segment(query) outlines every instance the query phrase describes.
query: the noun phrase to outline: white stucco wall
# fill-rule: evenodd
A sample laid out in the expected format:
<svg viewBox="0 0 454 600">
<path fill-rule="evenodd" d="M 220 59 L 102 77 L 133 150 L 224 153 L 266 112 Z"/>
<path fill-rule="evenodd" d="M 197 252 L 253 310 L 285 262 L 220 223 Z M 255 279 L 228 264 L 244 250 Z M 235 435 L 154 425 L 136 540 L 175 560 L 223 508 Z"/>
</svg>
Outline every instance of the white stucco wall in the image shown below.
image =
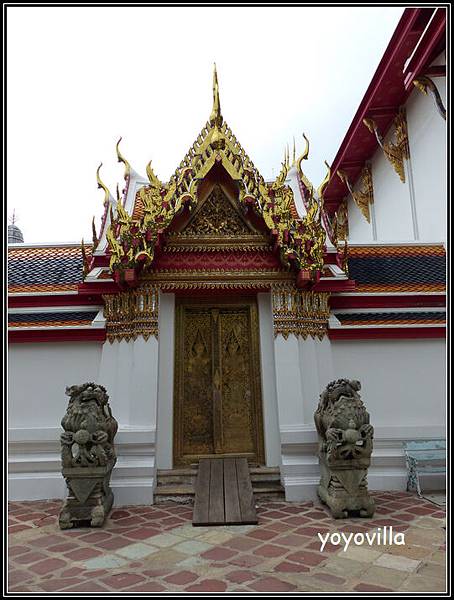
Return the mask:
<svg viewBox="0 0 454 600">
<path fill-rule="evenodd" d="M 66 386 L 97 380 L 102 347 L 102 343 L 88 342 L 68 343 L 61 342 L 57 343 L 19 344 L 10 344 L 8 355 L 8 407 L 10 428 L 45 427 L 60 427 L 60 422 L 66 410 L 68 398 L 65 394 Z"/>
<path fill-rule="evenodd" d="M 426 96 L 416 89 L 412 93 L 407 103 L 407 117 L 410 151 L 413 174 L 415 200 L 419 234 L 421 241 L 434 242 L 446 241 L 447 207 L 447 165 L 446 142 L 446 123 L 436 109 L 433 99 L 430 95 Z M 433 80 L 439 91 L 446 108 L 445 78 L 434 78 Z"/>
<path fill-rule="evenodd" d="M 350 194 L 348 197 L 347 204 L 348 209 L 349 243 L 370 243 L 374 240 L 373 223 L 373 219 L 374 217 L 372 213 L 374 207 L 370 206 L 371 217 L 370 222 L 367 221 Z M 361 188 L 359 181 L 354 187 L 354 192 Z"/>
<path fill-rule="evenodd" d="M 380 148 L 375 154 L 372 161 L 372 173 L 374 193 L 374 209 L 377 237 L 377 241 L 389 242 L 414 239 L 410 199 L 409 182 L 406 163 L 405 168 L 406 180 L 404 184 Z M 392 138 L 393 128 L 392 129 L 387 138 Z"/>
<path fill-rule="evenodd" d="M 398 428 L 439 428 L 444 428 L 446 420 L 446 374 L 445 341 L 441 339 L 421 339 L 403 340 L 384 340 L 338 341 L 332 343 L 333 361 L 336 378 L 359 379 L 362 385 L 361 396 L 371 416 L 371 422 L 375 427 Z"/>
<path fill-rule="evenodd" d="M 296 501 L 314 499 L 319 481 L 318 444 L 313 415 L 317 407 L 320 394 L 329 382 L 337 378 L 359 379 L 362 385 L 361 396 L 369 412 L 374 430 L 374 449 L 368 478 L 370 489 L 405 489 L 407 477 L 403 447 L 404 440 L 444 438 L 446 434 L 446 374 L 445 341 L 437 339 L 331 341 L 325 337 L 322 341 L 309 339 L 297 340 L 291 335 L 286 341 L 279 335 L 275 342 L 275 349 L 282 460 L 281 475 L 287 499 Z M 426 489 L 441 488 L 444 484 L 443 476 L 436 475 L 428 480 Z"/>
<path fill-rule="evenodd" d="M 64 498 L 67 491 L 61 473 L 60 442 L 61 427 L 60 422 L 66 410 L 68 398 L 65 394 L 65 386 L 92 381 L 106 386 L 113 414 L 120 425 L 115 440 L 117 460 L 112 476 L 115 505 L 152 503 L 155 483 L 155 443 L 157 387 L 158 341 L 153 337 L 146 341 L 141 338 L 135 340 L 110 343 L 93 343 L 11 344 L 8 357 L 9 375 L 8 403 L 9 409 L 9 456 L 9 499 L 22 499 Z"/>
</svg>

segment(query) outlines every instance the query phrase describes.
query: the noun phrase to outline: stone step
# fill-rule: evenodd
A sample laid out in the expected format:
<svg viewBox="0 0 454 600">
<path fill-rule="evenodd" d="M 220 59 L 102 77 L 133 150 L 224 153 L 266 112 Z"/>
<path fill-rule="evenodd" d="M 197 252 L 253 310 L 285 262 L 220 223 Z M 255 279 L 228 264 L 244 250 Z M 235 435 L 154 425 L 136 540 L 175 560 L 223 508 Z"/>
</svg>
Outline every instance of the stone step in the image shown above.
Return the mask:
<svg viewBox="0 0 454 600">
<path fill-rule="evenodd" d="M 154 492 L 154 496 L 165 495 L 169 496 L 174 495 L 195 495 L 194 486 L 190 485 L 161 485 L 156 488 Z"/>
<path fill-rule="evenodd" d="M 196 479 L 196 475 L 189 476 L 167 476 L 157 476 L 157 487 L 173 485 L 179 486 L 182 485 L 193 485 Z"/>
<path fill-rule="evenodd" d="M 157 472 L 157 484 L 158 488 L 163 486 L 176 485 L 178 486 L 183 485 L 193 485 L 195 481 L 197 474 L 197 469 L 183 468 L 179 469 L 159 470 Z"/>
<path fill-rule="evenodd" d="M 281 478 L 279 472 L 275 473 L 250 473 L 252 483 L 253 482 L 259 482 L 263 481 L 268 482 L 266 481 L 280 482 Z"/>
<path fill-rule="evenodd" d="M 280 468 L 278 467 L 272 467 L 261 466 L 257 467 L 250 467 L 249 470 L 251 474 L 267 474 L 265 473 L 272 474 L 279 474 L 280 472 Z"/>
<path fill-rule="evenodd" d="M 270 484 L 266 484 L 268 485 L 256 486 L 258 485 L 253 485 L 253 489 L 254 493 L 263 493 L 278 492 L 282 492 L 285 490 L 284 489 L 280 484 L 276 485 Z"/>
<path fill-rule="evenodd" d="M 197 468 L 178 468 L 174 469 L 157 469 L 157 475 L 165 477 L 168 476 L 174 476 L 172 475 L 178 476 L 197 475 Z"/>
<path fill-rule="evenodd" d="M 189 468 L 167 469 L 158 469 L 157 474 L 157 486 L 154 493 L 156 503 L 171 501 L 186 503 L 193 503 L 195 494 L 194 487 L 198 471 L 195 464 Z M 265 498 L 282 499 L 285 495 L 284 490 L 280 483 L 280 469 L 277 467 L 255 467 L 250 467 L 250 472 L 253 491 L 257 499 L 267 499 Z"/>
</svg>

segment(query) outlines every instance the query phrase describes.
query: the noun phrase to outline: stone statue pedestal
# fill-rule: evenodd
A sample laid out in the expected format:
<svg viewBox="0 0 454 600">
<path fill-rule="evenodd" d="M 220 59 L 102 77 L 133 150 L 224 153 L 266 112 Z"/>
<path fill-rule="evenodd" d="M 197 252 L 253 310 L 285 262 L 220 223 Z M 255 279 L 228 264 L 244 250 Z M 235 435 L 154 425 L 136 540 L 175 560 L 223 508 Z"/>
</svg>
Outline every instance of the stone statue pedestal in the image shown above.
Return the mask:
<svg viewBox="0 0 454 600">
<path fill-rule="evenodd" d="M 375 502 L 369 495 L 367 485 L 367 473 L 369 464 L 361 464 L 362 461 L 349 461 L 337 462 L 335 466 L 329 466 L 326 456 L 320 455 L 320 463 L 321 479 L 317 491 L 320 500 L 329 507 L 334 518 L 347 518 L 351 512 L 357 513 L 362 517 L 372 517 L 375 509 Z"/>
<path fill-rule="evenodd" d="M 112 471 L 115 461 L 105 466 L 97 467 L 84 467 L 64 468 L 62 472 L 67 484 L 69 494 L 63 505 L 59 518 L 59 525 L 62 530 L 87 524 L 92 527 L 101 527 L 112 507 L 114 497 L 109 484 Z"/>
</svg>

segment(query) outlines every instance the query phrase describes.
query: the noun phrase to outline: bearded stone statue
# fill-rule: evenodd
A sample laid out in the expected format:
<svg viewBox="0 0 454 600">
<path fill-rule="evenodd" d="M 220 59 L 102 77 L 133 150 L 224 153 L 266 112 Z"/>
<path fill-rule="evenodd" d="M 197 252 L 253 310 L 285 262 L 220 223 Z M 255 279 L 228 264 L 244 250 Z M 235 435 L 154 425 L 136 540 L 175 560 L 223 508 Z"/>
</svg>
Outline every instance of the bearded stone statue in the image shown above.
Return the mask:
<svg viewBox="0 0 454 600">
<path fill-rule="evenodd" d="M 113 494 L 110 487 L 111 472 L 116 462 L 114 438 L 118 428 L 117 422 L 112 415 L 106 390 L 103 386 L 91 383 L 66 387 L 66 393 L 70 398 L 66 413 L 61 422 L 64 431 L 61 435 L 62 472 L 68 488 L 68 496 L 60 513 L 59 524 L 62 530 L 87 521 L 92 528 L 102 526 L 113 504 Z"/>
<path fill-rule="evenodd" d="M 374 501 L 369 495 L 367 484 L 367 473 L 373 446 L 373 428 L 369 421 L 369 416 L 358 392 L 361 388 L 360 381 L 340 379 L 328 384 L 321 396 L 314 418 L 319 440 L 319 457 L 321 476 L 318 494 L 322 502 L 328 505 L 332 512 L 334 518 L 347 518 L 350 513 L 356 513 L 364 517 L 371 517 L 375 509 Z"/>
</svg>

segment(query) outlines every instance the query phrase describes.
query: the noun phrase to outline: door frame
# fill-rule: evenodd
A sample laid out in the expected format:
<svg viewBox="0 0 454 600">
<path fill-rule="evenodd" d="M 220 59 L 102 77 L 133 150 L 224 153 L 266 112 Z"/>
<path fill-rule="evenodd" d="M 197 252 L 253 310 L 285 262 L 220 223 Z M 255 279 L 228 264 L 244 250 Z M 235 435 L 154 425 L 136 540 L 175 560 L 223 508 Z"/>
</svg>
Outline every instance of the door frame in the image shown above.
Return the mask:
<svg viewBox="0 0 454 600">
<path fill-rule="evenodd" d="M 258 465 L 265 465 L 263 407 L 260 342 L 259 319 L 257 301 L 255 296 L 237 296 L 233 298 L 218 299 L 214 297 L 195 298 L 177 297 L 175 305 L 175 332 L 173 410 L 173 468 L 196 463 L 202 455 L 186 455 L 183 459 L 182 446 L 182 419 L 183 397 L 182 393 L 183 377 L 183 363 L 180 358 L 183 347 L 181 338 L 183 333 L 184 313 L 184 308 L 206 308 L 211 307 L 217 309 L 229 308 L 233 309 L 243 307 L 248 309 L 250 328 L 249 334 L 253 375 L 252 380 L 255 440 L 256 455 L 252 458 L 247 454 L 238 453 L 203 455 L 203 458 L 247 457 L 249 462 Z"/>
</svg>

